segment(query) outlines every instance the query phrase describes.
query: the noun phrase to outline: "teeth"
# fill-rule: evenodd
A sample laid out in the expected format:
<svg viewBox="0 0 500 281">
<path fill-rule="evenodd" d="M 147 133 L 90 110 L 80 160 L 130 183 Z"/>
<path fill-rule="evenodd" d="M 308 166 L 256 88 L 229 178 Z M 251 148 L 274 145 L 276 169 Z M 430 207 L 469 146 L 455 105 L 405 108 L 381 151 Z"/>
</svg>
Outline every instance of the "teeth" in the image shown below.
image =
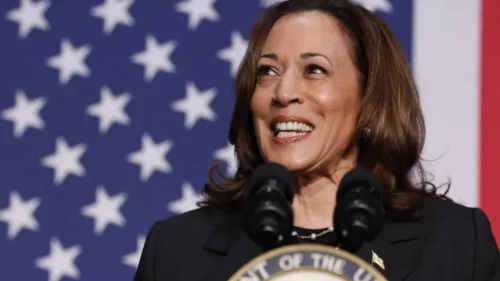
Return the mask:
<svg viewBox="0 0 500 281">
<path fill-rule="evenodd" d="M 277 134 L 278 139 L 279 138 L 287 138 L 300 136 L 305 135 L 308 133 L 306 132 L 284 132 L 282 131 Z"/>
<path fill-rule="evenodd" d="M 274 128 L 276 132 L 283 131 L 303 131 L 307 132 L 308 131 L 312 131 L 313 129 L 312 127 L 306 124 L 298 122 L 279 122 L 275 124 L 275 128 Z"/>
</svg>

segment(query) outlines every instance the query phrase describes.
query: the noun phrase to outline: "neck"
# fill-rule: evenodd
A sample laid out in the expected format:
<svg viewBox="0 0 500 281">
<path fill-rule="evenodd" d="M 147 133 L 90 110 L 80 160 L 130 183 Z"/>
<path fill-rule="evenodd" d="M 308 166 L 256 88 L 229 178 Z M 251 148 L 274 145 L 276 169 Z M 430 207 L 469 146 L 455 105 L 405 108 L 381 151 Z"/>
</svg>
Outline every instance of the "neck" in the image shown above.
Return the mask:
<svg viewBox="0 0 500 281">
<path fill-rule="evenodd" d="M 351 163 L 342 165 L 333 173 L 327 175 L 309 176 L 305 177 L 297 176 L 297 184 L 295 188 L 295 193 L 292 205 L 294 216 L 294 225 L 298 227 L 313 229 L 327 228 L 333 225 L 334 210 L 336 205 L 336 195 L 340 181 L 347 171 L 355 166 Z"/>
<path fill-rule="evenodd" d="M 326 228 L 333 225 L 333 213 L 336 203 L 335 197 L 336 197 L 337 186 L 327 179 L 325 178 L 318 178 L 306 184 L 297 187 L 292 206 L 294 217 L 294 225 L 299 227 L 315 229 Z"/>
</svg>

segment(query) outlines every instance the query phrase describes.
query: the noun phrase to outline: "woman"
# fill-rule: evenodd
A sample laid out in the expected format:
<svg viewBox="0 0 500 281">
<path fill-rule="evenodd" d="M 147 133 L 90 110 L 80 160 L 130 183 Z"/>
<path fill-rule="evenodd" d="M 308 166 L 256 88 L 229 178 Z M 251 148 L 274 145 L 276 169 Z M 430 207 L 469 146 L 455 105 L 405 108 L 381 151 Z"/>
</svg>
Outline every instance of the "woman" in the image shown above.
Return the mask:
<svg viewBox="0 0 500 281">
<path fill-rule="evenodd" d="M 390 280 L 486 280 L 499 253 L 486 216 L 481 210 L 458 205 L 437 195 L 436 188 L 426 180 L 419 160 L 425 139 L 424 122 L 415 85 L 403 53 L 395 37 L 384 23 L 369 11 L 347 1 L 321 0 L 290 0 L 269 8 L 256 23 L 252 32 L 248 48 L 237 77 L 237 94 L 229 135 L 230 142 L 235 145 L 239 168 L 235 178 L 218 183 L 212 179 L 204 191 L 207 198 L 201 208 L 154 224 L 149 232 L 135 279 L 143 281 L 162 280 L 226 280 L 241 266 L 264 251 L 244 230 L 241 216 L 242 194 L 255 168 L 265 162 L 277 162 L 288 168 L 295 177 L 295 193 L 292 205 L 296 242 L 334 243 L 333 214 L 338 183 L 345 173 L 357 166 L 371 170 L 383 183 L 385 190 L 383 205 L 386 218 L 383 229 L 374 240 L 364 245 L 356 254 L 370 262 L 370 249 L 384 260 L 385 269 L 378 268 Z"/>
</svg>

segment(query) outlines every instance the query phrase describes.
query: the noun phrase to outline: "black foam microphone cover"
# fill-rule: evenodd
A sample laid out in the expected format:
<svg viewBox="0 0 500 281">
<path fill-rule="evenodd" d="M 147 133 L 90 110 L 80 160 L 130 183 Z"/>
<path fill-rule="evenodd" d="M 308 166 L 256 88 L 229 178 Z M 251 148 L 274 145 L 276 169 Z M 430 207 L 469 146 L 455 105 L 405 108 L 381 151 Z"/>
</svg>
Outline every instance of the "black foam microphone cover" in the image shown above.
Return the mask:
<svg viewBox="0 0 500 281">
<path fill-rule="evenodd" d="M 381 231 L 383 223 L 383 213 L 381 199 L 382 201 L 383 193 L 382 185 L 378 178 L 371 172 L 362 168 L 357 168 L 348 172 L 341 180 L 337 193 L 337 201 L 334 214 L 334 221 L 335 231 L 340 234 L 341 245 L 344 244 L 343 248 L 349 251 L 354 252 L 364 241 L 371 240 Z"/>
<path fill-rule="evenodd" d="M 266 248 L 273 248 L 284 242 L 288 239 L 293 227 L 293 212 L 291 208 L 293 197 L 294 178 L 287 168 L 279 164 L 270 162 L 261 165 L 255 170 L 249 184 L 246 189 L 244 195 L 245 208 L 244 213 L 244 220 L 246 229 L 250 236 L 257 242 Z"/>
</svg>

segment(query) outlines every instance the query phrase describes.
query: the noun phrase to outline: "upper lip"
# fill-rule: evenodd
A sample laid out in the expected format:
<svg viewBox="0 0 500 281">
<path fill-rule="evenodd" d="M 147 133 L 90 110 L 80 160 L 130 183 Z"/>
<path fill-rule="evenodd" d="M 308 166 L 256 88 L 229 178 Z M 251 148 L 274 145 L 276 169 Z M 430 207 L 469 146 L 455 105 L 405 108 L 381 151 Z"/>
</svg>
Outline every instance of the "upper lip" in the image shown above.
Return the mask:
<svg viewBox="0 0 500 281">
<path fill-rule="evenodd" d="M 281 115 L 272 119 L 270 125 L 271 128 L 274 132 L 274 130 L 276 123 L 283 122 L 292 122 L 303 123 L 313 128 L 314 128 L 314 126 L 311 121 L 308 120 L 304 118 L 296 116 L 287 116 Z"/>
</svg>

